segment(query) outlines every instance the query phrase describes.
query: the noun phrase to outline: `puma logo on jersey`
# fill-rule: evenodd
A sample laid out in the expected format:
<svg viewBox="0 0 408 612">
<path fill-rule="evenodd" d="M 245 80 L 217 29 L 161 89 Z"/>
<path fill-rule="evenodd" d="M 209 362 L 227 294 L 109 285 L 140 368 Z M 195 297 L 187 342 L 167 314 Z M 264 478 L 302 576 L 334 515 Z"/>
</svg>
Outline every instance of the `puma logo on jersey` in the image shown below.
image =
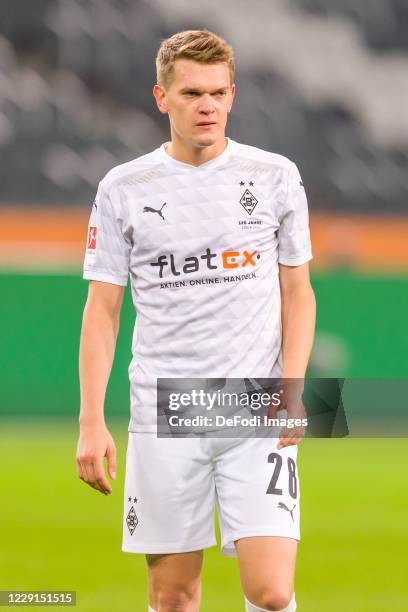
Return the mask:
<svg viewBox="0 0 408 612">
<path fill-rule="evenodd" d="M 294 523 L 294 521 L 293 512 L 296 506 L 296 503 L 293 507 L 291 511 L 288 507 L 287 507 L 285 503 L 281 502 L 278 503 L 278 508 L 281 509 L 283 509 L 289 512 Z"/>
<path fill-rule="evenodd" d="M 161 208 L 162 209 L 157 209 L 147 206 L 146 205 L 143 210 L 144 214 L 146 212 L 156 213 L 164 220 L 165 220 L 165 216 L 164 218 L 162 211 L 164 207 L 168 203 L 164 203 Z"/>
</svg>

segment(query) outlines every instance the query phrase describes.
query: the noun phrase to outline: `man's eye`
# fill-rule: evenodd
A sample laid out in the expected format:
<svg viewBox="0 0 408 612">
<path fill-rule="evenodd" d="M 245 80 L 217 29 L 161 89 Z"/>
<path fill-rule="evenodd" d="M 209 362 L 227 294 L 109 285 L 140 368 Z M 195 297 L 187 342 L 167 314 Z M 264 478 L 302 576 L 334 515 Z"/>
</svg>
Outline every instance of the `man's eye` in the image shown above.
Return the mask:
<svg viewBox="0 0 408 612">
<path fill-rule="evenodd" d="M 197 92 L 186 92 L 185 95 L 189 97 L 194 97 L 198 95 Z"/>
</svg>

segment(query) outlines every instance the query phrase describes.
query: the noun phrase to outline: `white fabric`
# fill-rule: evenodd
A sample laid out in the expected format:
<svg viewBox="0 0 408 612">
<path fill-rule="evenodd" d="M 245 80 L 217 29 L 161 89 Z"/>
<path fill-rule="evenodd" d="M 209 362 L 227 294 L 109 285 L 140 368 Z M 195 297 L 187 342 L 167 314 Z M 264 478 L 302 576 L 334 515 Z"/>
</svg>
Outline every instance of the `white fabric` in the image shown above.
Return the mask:
<svg viewBox="0 0 408 612">
<path fill-rule="evenodd" d="M 156 432 L 156 378 L 248 377 L 253 378 L 279 377 L 281 373 L 281 314 L 278 263 L 295 267 L 311 259 L 307 204 L 304 189 L 296 166 L 285 157 L 229 140 L 228 145 L 221 155 L 197 167 L 175 160 L 168 155 L 164 145 L 146 155 L 112 169 L 100 183 L 89 223 L 88 245 L 84 265 L 84 278 L 126 286 L 130 274 L 133 301 L 137 312 L 132 349 L 133 357 L 129 370 L 131 386 L 131 418 L 129 430 L 135 432 Z"/>
<path fill-rule="evenodd" d="M 156 612 L 156 610 L 155 610 L 151 607 L 149 605 L 148 609 L 148 612 Z"/>
<path fill-rule="evenodd" d="M 268 610 L 261 608 L 258 607 L 252 604 L 245 598 L 246 610 L 246 612 L 269 612 Z M 295 594 L 293 594 L 292 598 L 287 607 L 277 612 L 295 612 L 297 607 L 296 605 Z"/>
<path fill-rule="evenodd" d="M 153 434 L 130 432 L 127 449 L 122 550 L 126 552 L 158 554 L 185 552 L 204 549 L 216 544 L 214 525 L 214 504 L 218 503 L 222 553 L 226 556 L 236 556 L 234 541 L 243 537 L 258 536 L 279 536 L 300 539 L 299 518 L 299 478 L 296 464 L 297 446 L 289 446 L 277 452 L 277 439 L 256 438 L 244 439 L 189 438 L 158 438 Z M 274 473 L 278 475 L 273 492 L 267 493 Z M 283 461 L 273 457 L 270 453 L 278 453 Z M 280 469 L 275 471 L 281 462 Z"/>
</svg>

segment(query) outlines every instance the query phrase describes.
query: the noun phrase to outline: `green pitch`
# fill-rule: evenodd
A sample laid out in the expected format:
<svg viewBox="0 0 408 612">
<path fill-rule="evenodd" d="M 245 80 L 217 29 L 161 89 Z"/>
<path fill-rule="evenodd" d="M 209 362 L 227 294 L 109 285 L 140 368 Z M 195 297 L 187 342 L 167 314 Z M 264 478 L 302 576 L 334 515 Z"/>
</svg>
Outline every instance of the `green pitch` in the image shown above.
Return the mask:
<svg viewBox="0 0 408 612">
<path fill-rule="evenodd" d="M 76 476 L 75 466 L 76 426 L 72 421 L 40 420 L 0 421 L 1 505 L 0 590 L 77 590 L 77 611 L 86 612 L 145 612 L 147 605 L 144 557 L 121 553 L 122 494 L 127 421 L 119 420 L 110 425 L 118 447 L 118 475 L 112 496 L 108 499 L 86 486 Z M 408 453 L 406 439 L 342 440 L 305 440 L 300 447 L 299 467 L 301 476 L 302 538 L 299 551 L 296 588 L 299 612 L 354 612 L 375 612 L 407 609 L 406 551 L 408 543 L 406 470 Z M 202 612 L 243 612 L 236 561 L 222 557 L 217 547 L 205 553 Z"/>
</svg>

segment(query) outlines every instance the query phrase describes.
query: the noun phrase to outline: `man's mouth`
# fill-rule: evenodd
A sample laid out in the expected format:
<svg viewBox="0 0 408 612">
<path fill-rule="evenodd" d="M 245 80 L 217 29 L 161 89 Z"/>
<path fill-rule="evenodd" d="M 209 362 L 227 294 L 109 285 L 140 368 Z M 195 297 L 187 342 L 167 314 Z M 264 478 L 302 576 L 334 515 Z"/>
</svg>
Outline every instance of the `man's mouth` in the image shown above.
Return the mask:
<svg viewBox="0 0 408 612">
<path fill-rule="evenodd" d="M 217 124 L 215 123 L 217 122 L 201 122 L 197 124 L 197 126 L 202 127 L 209 127 Z"/>
</svg>

